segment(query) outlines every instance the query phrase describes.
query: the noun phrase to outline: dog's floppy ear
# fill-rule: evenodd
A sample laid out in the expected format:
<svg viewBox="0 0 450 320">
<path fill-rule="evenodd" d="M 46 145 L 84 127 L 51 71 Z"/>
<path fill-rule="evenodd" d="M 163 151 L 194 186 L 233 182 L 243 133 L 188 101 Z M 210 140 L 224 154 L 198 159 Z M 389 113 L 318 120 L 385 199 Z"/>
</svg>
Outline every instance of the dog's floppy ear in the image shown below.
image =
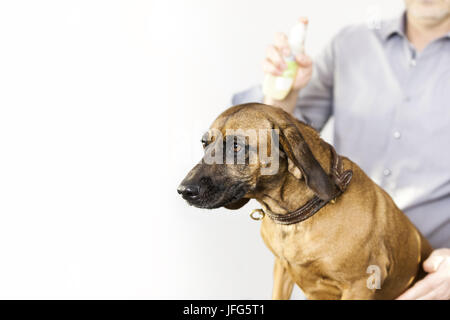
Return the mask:
<svg viewBox="0 0 450 320">
<path fill-rule="evenodd" d="M 229 204 L 224 206 L 226 208 L 231 210 L 235 210 L 239 209 L 247 203 L 250 199 L 248 198 L 242 198 L 238 200 Z"/>
<path fill-rule="evenodd" d="M 333 198 L 336 192 L 336 185 L 332 182 L 330 178 L 313 155 L 309 147 L 301 133 L 294 124 L 289 124 L 283 128 L 279 128 L 279 134 L 280 144 L 287 156 L 300 170 L 305 179 L 307 186 L 321 199 L 327 201 Z"/>
</svg>

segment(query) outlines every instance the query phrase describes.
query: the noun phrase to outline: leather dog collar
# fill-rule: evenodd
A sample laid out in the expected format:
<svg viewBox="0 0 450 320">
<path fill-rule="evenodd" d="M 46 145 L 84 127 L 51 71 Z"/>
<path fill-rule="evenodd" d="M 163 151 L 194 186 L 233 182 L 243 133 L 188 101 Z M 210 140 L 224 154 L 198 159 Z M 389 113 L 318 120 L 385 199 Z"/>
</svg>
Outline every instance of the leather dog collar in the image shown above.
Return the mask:
<svg viewBox="0 0 450 320">
<path fill-rule="evenodd" d="M 331 152 L 331 168 L 330 176 L 332 180 L 337 186 L 337 191 L 332 200 L 325 201 L 316 196 L 311 199 L 304 205 L 295 211 L 285 214 L 277 214 L 272 212 L 266 208 L 264 208 L 263 213 L 267 214 L 275 223 L 285 225 L 295 224 L 303 221 L 311 217 L 329 202 L 334 203 L 337 197 L 345 191 L 351 179 L 353 174 L 352 170 L 347 170 L 342 173 L 342 161 L 340 156 L 338 155 L 333 147 L 329 145 Z"/>
</svg>

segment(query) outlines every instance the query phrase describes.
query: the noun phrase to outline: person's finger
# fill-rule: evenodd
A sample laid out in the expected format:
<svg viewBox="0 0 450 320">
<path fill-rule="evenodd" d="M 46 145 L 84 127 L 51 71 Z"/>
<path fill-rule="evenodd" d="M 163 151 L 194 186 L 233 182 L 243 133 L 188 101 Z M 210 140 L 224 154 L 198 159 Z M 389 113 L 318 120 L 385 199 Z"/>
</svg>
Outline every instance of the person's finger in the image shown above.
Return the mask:
<svg viewBox="0 0 450 320">
<path fill-rule="evenodd" d="M 288 56 L 290 53 L 290 49 L 287 36 L 286 35 L 286 34 L 279 32 L 278 31 L 275 35 L 275 39 L 274 44 L 277 49 L 281 52 L 282 52 L 284 56 Z"/>
<path fill-rule="evenodd" d="M 272 45 L 270 45 L 267 49 L 266 56 L 273 64 L 276 67 L 281 70 L 283 70 L 286 66 L 286 64 L 279 50 Z"/>
<path fill-rule="evenodd" d="M 300 68 L 297 73 L 294 84 L 293 83 L 293 88 L 296 90 L 304 88 L 308 83 L 311 78 L 312 72 L 312 68 L 306 68 L 308 69 Z"/>
<path fill-rule="evenodd" d="M 436 256 L 430 256 L 423 264 L 423 268 L 427 273 L 436 272 L 443 261 L 444 259 L 444 257 L 439 255 L 434 255 Z"/>
<path fill-rule="evenodd" d="M 425 278 L 417 282 L 414 286 L 410 288 L 396 299 L 397 300 L 413 300 L 417 299 L 417 298 L 425 295 L 433 289 L 433 283 L 434 285 L 433 279 L 430 278 L 430 276 L 426 276 Z"/>
<path fill-rule="evenodd" d="M 298 77 L 297 78 L 307 79 L 311 79 L 310 78 L 312 74 L 312 69 L 310 68 L 308 69 L 299 69 L 298 73 Z"/>
<path fill-rule="evenodd" d="M 446 257 L 450 259 L 450 250 L 448 249 L 438 249 L 433 251 L 429 257 L 424 261 L 423 265 L 423 269 L 428 273 L 437 271 L 439 267 L 446 258 Z"/>
<path fill-rule="evenodd" d="M 447 300 L 449 297 L 449 289 L 447 283 L 443 283 L 431 291 L 424 295 L 417 298 L 417 300 Z"/>
<path fill-rule="evenodd" d="M 265 73 L 269 73 L 278 76 L 282 75 L 283 72 L 272 63 L 272 61 L 267 58 L 263 61 L 263 72 Z"/>
<path fill-rule="evenodd" d="M 312 60 L 308 55 L 304 54 L 300 54 L 295 57 L 296 59 L 297 64 L 302 67 L 310 67 L 312 64 Z"/>
</svg>

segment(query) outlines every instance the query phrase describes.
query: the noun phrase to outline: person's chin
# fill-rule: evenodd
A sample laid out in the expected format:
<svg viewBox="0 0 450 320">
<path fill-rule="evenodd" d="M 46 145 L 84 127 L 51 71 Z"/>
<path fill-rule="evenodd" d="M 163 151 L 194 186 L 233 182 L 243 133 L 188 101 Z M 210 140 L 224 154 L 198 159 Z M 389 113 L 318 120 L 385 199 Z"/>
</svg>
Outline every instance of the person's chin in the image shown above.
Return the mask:
<svg viewBox="0 0 450 320">
<path fill-rule="evenodd" d="M 418 5 L 412 7 L 408 9 L 408 14 L 413 17 L 418 19 L 431 21 L 436 22 L 442 21 L 448 17 L 450 13 L 448 9 L 436 8 L 429 7 L 426 5 Z"/>
</svg>

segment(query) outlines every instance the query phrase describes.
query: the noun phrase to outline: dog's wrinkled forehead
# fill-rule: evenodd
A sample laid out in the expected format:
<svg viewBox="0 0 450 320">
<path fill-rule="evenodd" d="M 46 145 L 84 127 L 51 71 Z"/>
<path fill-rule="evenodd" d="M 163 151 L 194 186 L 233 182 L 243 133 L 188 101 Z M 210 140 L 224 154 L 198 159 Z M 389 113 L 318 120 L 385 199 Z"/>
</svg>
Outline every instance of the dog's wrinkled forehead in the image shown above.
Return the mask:
<svg viewBox="0 0 450 320">
<path fill-rule="evenodd" d="M 218 117 L 213 123 L 209 129 L 219 130 L 223 136 L 227 136 L 227 131 L 230 132 L 241 130 L 271 130 L 274 126 L 267 113 L 262 109 L 250 106 L 243 106 L 245 107 L 238 108 L 234 107 L 229 109 Z M 226 112 L 228 111 L 235 111 L 233 112 Z M 237 108 L 234 110 L 232 109 Z"/>
</svg>

